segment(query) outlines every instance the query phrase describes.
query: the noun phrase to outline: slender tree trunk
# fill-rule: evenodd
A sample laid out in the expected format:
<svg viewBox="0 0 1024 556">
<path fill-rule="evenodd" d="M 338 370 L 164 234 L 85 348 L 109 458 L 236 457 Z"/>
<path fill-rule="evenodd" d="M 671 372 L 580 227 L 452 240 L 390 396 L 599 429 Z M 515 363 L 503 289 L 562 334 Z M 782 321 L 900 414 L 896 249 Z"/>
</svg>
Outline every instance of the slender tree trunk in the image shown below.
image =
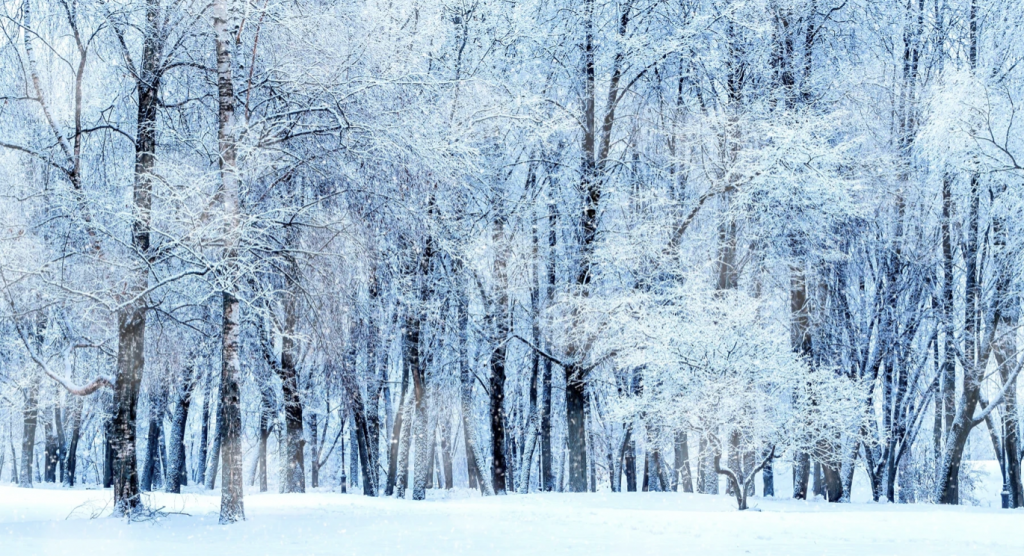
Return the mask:
<svg viewBox="0 0 1024 556">
<path fill-rule="evenodd" d="M 159 475 L 159 458 L 160 436 L 164 410 L 161 393 L 157 391 L 161 386 L 153 384 L 150 396 L 150 413 L 148 423 L 147 441 L 140 481 L 140 490 L 148 492 L 152 490 L 155 482 L 155 476 Z"/>
<path fill-rule="evenodd" d="M 39 382 L 38 378 L 33 378 L 29 386 L 23 392 L 24 405 L 23 410 L 23 427 L 21 461 L 21 468 L 19 474 L 19 486 L 25 488 L 33 488 L 33 468 L 35 457 L 35 437 L 38 419 L 38 404 Z"/>
<path fill-rule="evenodd" d="M 18 468 L 19 463 L 13 439 L 13 432 L 10 436 L 9 441 L 11 457 L 11 484 L 20 484 Z M 13 422 L 12 424 L 12 430 L 13 428 Z"/>
<path fill-rule="evenodd" d="M 76 481 L 77 461 L 77 450 L 81 432 L 83 403 L 81 399 L 77 398 L 71 402 L 71 428 L 72 430 L 66 454 L 65 466 L 64 485 L 68 487 L 73 487 Z M 16 460 L 12 460 L 13 465 Z"/>
<path fill-rule="evenodd" d="M 200 439 L 200 443 L 199 452 L 196 459 L 196 483 L 200 485 L 206 485 L 206 472 L 208 457 L 209 421 L 210 417 L 211 393 L 212 372 L 207 372 L 204 382 L 204 391 L 203 408 L 201 416 Z"/>
<path fill-rule="evenodd" d="M 310 455 L 311 459 L 310 468 L 310 484 L 311 488 L 317 488 L 319 485 L 320 454 L 319 429 L 318 417 L 315 411 L 311 411 L 308 417 L 308 421 L 310 440 Z"/>
<path fill-rule="evenodd" d="M 632 436 L 632 426 L 627 426 L 625 437 L 623 441 L 624 457 L 624 471 L 626 478 L 627 488 L 627 492 L 637 492 L 636 451 L 635 442 Z"/>
<path fill-rule="evenodd" d="M 268 488 L 268 470 L 267 447 L 271 429 L 270 425 L 272 416 L 274 412 L 274 395 L 268 383 L 261 386 L 261 404 L 258 455 L 257 457 L 259 492 L 266 492 Z"/>
<path fill-rule="evenodd" d="M 453 444 L 450 439 L 451 435 L 450 422 L 447 415 L 444 420 L 446 424 L 441 427 L 440 434 L 442 468 L 444 475 L 444 489 L 447 490 L 454 488 L 453 468 Z"/>
<path fill-rule="evenodd" d="M 221 280 L 228 282 L 222 293 L 222 365 L 218 425 L 221 429 L 222 486 L 221 495 L 220 522 L 224 525 L 244 519 L 243 491 L 242 434 L 240 391 L 241 372 L 239 355 L 240 321 L 240 303 L 230 288 L 236 278 L 230 264 Z M 218 96 L 218 139 L 220 174 L 226 222 L 224 258 L 227 262 L 238 259 L 239 207 L 239 183 L 236 162 L 235 127 L 234 117 L 235 105 L 232 71 L 232 40 L 233 30 L 229 28 L 229 0 L 215 0 L 212 4 L 212 16 L 216 45 Z"/>
<path fill-rule="evenodd" d="M 555 479 L 551 441 L 551 418 L 553 362 L 546 358 L 542 361 L 543 371 L 541 386 L 540 435 L 541 456 L 540 461 L 541 485 L 541 491 L 549 492 L 555 490 Z M 547 286 L 545 294 L 546 299 L 545 306 L 550 306 L 553 302 L 554 291 L 556 283 L 557 208 L 555 203 L 552 199 L 548 204 L 548 219 L 549 229 L 547 267 Z"/>
<path fill-rule="evenodd" d="M 358 436 L 359 438 L 358 427 L 355 423 L 355 418 L 354 411 L 352 415 L 353 424 L 350 428 L 349 434 L 351 448 L 348 464 L 350 485 L 353 489 L 358 486 L 360 482 L 359 476 L 360 468 L 359 464 L 360 458 L 358 450 L 359 443 Z M 342 460 L 342 466 L 346 463 Z"/>
<path fill-rule="evenodd" d="M 44 423 L 44 437 L 45 441 L 43 459 L 43 482 L 56 483 L 57 461 L 58 461 L 56 436 L 53 429 L 53 424 L 47 419 Z"/>
</svg>

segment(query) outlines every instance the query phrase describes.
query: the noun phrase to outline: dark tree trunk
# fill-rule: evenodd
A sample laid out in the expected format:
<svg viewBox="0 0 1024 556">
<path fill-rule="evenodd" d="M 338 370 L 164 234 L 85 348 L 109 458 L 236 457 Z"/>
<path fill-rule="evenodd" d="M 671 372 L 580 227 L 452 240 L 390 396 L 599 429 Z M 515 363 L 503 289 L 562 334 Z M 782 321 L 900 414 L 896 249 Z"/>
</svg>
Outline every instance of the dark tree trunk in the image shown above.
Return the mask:
<svg viewBox="0 0 1024 556">
<path fill-rule="evenodd" d="M 64 481 L 64 485 L 68 487 L 73 487 L 76 481 L 77 459 L 77 449 L 81 434 L 82 414 L 82 408 L 83 404 L 80 399 L 75 399 L 71 404 L 71 435 L 66 453 Z"/>
<path fill-rule="evenodd" d="M 541 490 L 547 492 L 555 491 L 555 479 L 551 441 L 551 418 L 553 362 L 546 358 L 542 362 L 543 370 L 541 385 L 540 431 L 540 468 Z M 546 300 L 545 306 L 550 306 L 553 302 L 554 290 L 556 283 L 556 262 L 555 258 L 557 239 L 557 209 L 554 200 L 548 202 L 549 237 L 548 241 L 549 249 L 547 261 L 547 286 L 545 294 Z"/>
<path fill-rule="evenodd" d="M 489 387 L 489 416 L 492 445 L 492 487 L 496 495 L 506 494 L 508 472 L 505 440 L 506 432 L 504 406 L 507 342 L 509 331 L 507 257 L 507 241 L 505 235 L 505 223 L 504 207 L 499 199 L 494 222 L 493 240 L 498 254 L 494 262 L 495 299 L 493 307 L 494 315 L 493 320 L 496 345 L 492 349 L 489 361 L 490 372 Z"/>
<path fill-rule="evenodd" d="M 114 460 L 113 445 L 111 439 L 113 433 L 111 429 L 112 422 L 108 421 L 105 427 L 104 440 L 103 482 L 103 488 L 112 488 L 113 482 L 113 458 Z"/>
<path fill-rule="evenodd" d="M 154 475 L 159 475 L 159 454 L 160 420 L 162 420 L 162 416 L 154 415 L 158 412 L 163 413 L 158 408 L 158 403 L 153 395 L 153 401 L 151 405 L 151 414 L 148 423 L 147 439 L 140 482 L 140 489 L 146 492 L 151 491 L 155 482 Z"/>
<path fill-rule="evenodd" d="M 55 483 L 57 479 L 57 468 L 58 458 L 57 439 L 53 429 L 53 424 L 47 420 L 44 424 L 44 436 L 45 440 L 43 464 L 44 468 L 43 479 L 44 482 Z"/>
<path fill-rule="evenodd" d="M 166 491 L 172 493 L 180 493 L 181 486 L 187 484 L 186 459 L 186 453 L 184 440 L 186 424 L 194 386 L 194 371 L 191 366 L 185 370 L 180 397 L 176 405 L 172 418 L 170 437 L 170 449 L 168 469 L 165 479 Z"/>
<path fill-rule="evenodd" d="M 772 462 L 771 460 L 767 460 L 762 470 L 763 492 L 763 497 L 775 497 L 774 484 L 774 472 Z"/>
<path fill-rule="evenodd" d="M 114 413 L 110 439 L 113 458 L 111 471 L 114 491 L 115 513 L 125 515 L 135 512 L 140 506 L 136 451 L 136 412 L 144 364 L 147 302 L 143 294 L 148 286 L 148 273 L 146 264 L 139 264 L 132 271 L 130 294 L 135 299 L 118 313 L 118 349 L 114 398 Z M 160 7 L 159 0 L 148 0 L 146 6 L 146 21 L 143 42 L 143 54 L 138 83 L 138 105 L 133 198 L 135 209 L 132 230 L 132 247 L 148 261 L 150 248 L 150 235 L 153 171 L 155 163 L 157 114 L 160 80 L 159 69 L 162 41 L 157 29 Z"/>
<path fill-rule="evenodd" d="M 136 441 L 137 404 L 144 365 L 145 307 L 139 306 L 132 310 L 125 310 L 119 316 L 118 376 L 115 385 L 111 445 L 113 458 L 112 469 L 116 514 L 123 515 L 134 513 L 141 505 L 139 497 L 139 479 L 137 470 Z"/>
<path fill-rule="evenodd" d="M 587 488 L 587 457 L 585 419 L 585 409 L 586 399 L 585 386 L 579 375 L 579 370 L 571 366 L 566 373 L 566 397 L 569 458 L 569 467 L 568 488 L 569 492 L 585 492 Z"/>
<path fill-rule="evenodd" d="M 490 381 L 491 391 L 489 409 L 490 422 L 492 437 L 492 473 L 491 482 L 496 495 L 506 494 L 506 476 L 507 470 L 505 448 L 505 435 L 503 401 L 504 371 L 504 350 L 494 350 L 491 356 L 491 376 Z"/>
<path fill-rule="evenodd" d="M 630 425 L 627 429 L 623 443 L 624 451 L 624 473 L 626 477 L 627 488 L 627 492 L 637 492 L 636 451 L 635 441 L 632 437 L 632 428 Z"/>
</svg>

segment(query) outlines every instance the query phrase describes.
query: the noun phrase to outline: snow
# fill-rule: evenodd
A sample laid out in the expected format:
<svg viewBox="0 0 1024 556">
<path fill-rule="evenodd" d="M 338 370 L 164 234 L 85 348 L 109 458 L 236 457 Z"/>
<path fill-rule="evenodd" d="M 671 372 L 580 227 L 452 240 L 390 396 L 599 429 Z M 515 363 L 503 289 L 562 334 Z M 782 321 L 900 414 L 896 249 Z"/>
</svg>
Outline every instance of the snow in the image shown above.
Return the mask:
<svg viewBox="0 0 1024 556">
<path fill-rule="evenodd" d="M 428 500 L 419 502 L 324 492 L 301 494 L 246 494 L 247 522 L 226 526 L 217 524 L 219 493 L 198 489 L 179 495 L 153 493 L 148 503 L 167 512 L 182 512 L 139 523 L 92 515 L 109 515 L 111 491 L 49 488 L 22 489 L 0 485 L 0 546 L 4 555 L 91 555 L 196 556 L 208 554 L 286 555 L 407 554 L 636 554 L 871 555 L 1024 554 L 1024 536 L 1019 534 L 1023 513 L 990 507 L 942 507 L 929 504 L 897 505 L 869 503 L 828 504 L 821 501 L 751 498 L 753 511 L 737 512 L 732 497 L 673 493 L 611 493 L 565 494 L 551 493 L 482 498 L 467 490 L 429 491 Z M 983 475 L 979 498 L 1000 489 L 991 475 Z"/>
</svg>

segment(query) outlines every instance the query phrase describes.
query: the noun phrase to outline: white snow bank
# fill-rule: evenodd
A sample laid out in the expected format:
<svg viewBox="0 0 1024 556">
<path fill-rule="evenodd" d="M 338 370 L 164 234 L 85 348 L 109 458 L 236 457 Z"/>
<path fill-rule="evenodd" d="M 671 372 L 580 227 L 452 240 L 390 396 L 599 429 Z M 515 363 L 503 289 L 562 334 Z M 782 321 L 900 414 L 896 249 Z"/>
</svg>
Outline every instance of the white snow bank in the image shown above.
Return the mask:
<svg viewBox="0 0 1024 556">
<path fill-rule="evenodd" d="M 430 493 L 434 498 L 421 502 L 329 493 L 283 494 L 246 494 L 245 505 L 248 521 L 230 526 L 217 525 L 219 494 L 197 490 L 181 495 L 153 494 L 149 501 L 153 506 L 190 515 L 171 515 L 152 522 L 130 524 L 116 518 L 89 518 L 96 513 L 109 514 L 110 490 L 21 489 L 0 485 L 0 552 L 5 556 L 66 554 L 77 556 L 99 555 L 192 556 L 211 554 L 281 555 L 540 554 L 648 554 L 869 555 L 1024 554 L 1024 537 L 1020 533 L 1024 512 L 975 507 L 940 507 L 931 505 L 835 504 L 754 497 L 750 503 L 760 511 L 736 512 L 732 497 L 669 493 L 533 494 L 484 499 L 464 491 Z"/>
</svg>

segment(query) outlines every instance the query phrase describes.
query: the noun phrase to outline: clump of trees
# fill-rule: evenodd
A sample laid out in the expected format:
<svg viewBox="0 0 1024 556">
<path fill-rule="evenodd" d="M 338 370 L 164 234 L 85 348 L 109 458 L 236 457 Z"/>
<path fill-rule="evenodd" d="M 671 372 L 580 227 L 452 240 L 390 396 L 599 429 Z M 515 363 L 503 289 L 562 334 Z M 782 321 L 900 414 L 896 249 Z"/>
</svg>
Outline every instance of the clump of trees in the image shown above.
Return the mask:
<svg viewBox="0 0 1024 556">
<path fill-rule="evenodd" d="M 721 476 L 743 510 L 760 473 L 763 494 L 848 501 L 856 469 L 867 472 L 876 501 L 961 503 L 971 496 L 963 468 L 980 445 L 998 458 L 1011 507 L 1023 505 L 1018 406 L 1022 160 L 1020 6 L 1009 0 L 887 4 L 850 0 L 537 1 L 419 0 L 414 2 L 9 0 L 0 6 L 0 420 L 0 475 L 27 488 L 40 481 L 112 486 L 117 515 L 137 516 L 146 490 L 221 486 L 223 523 L 244 519 L 244 490 L 352 489 L 371 496 L 427 497 L 427 490 L 468 486 L 486 495 L 554 491 L 679 490 L 718 494 Z M 775 493 L 773 473 L 782 460 L 793 465 L 794 492 Z"/>
</svg>

